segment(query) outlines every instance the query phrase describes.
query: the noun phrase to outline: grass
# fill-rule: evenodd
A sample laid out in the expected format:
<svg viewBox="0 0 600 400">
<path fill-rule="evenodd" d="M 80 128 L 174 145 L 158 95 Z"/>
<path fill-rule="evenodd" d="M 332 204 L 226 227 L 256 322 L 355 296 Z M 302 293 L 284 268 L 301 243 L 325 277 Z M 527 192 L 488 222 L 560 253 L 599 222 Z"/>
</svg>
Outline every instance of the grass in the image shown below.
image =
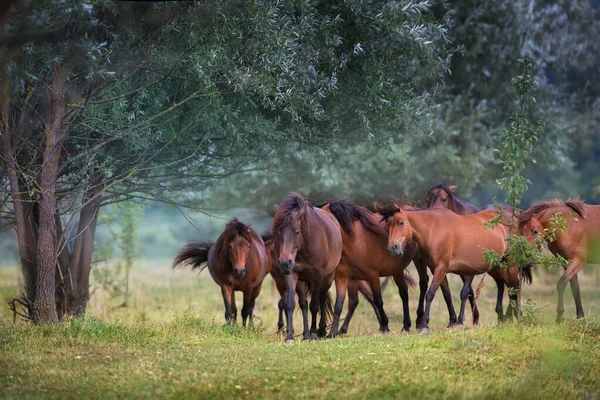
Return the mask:
<svg viewBox="0 0 600 400">
<path fill-rule="evenodd" d="M 600 321 L 594 318 L 599 296 L 592 280 L 582 280 L 584 305 L 590 318 L 580 321 L 570 320 L 559 327 L 553 323 L 556 296 L 551 289 L 552 280 L 536 276 L 538 283 L 527 289 L 527 294 L 542 306 L 534 326 L 516 324 L 497 326 L 493 309 L 495 290 L 492 280 L 487 278 L 479 302 L 482 315 L 482 326 L 446 330 L 447 316 L 441 296 L 435 296 L 431 335 L 401 334 L 401 304 L 392 285 L 385 291 L 385 304 L 391 318 L 392 335 L 379 335 L 371 307 L 363 299 L 350 327 L 350 334 L 343 338 L 285 345 L 282 337 L 274 334 L 276 323 L 275 297 L 269 282 L 265 283 L 256 311 L 259 321 L 254 329 L 224 325 L 219 291 L 207 275 L 198 279 L 187 271 L 173 273 L 161 265 L 136 267 L 131 306 L 126 308 L 114 308 L 121 301 L 98 290 L 93 294 L 87 319 L 65 321 L 55 326 L 32 326 L 22 322 L 14 323 L 4 306 L 0 312 L 0 398 L 261 398 L 320 398 L 344 396 L 354 398 L 598 398 L 600 394 Z M 18 272 L 14 269 L 0 269 L 0 295 L 7 299 L 18 292 Z M 567 316 L 574 316 L 571 298 L 567 297 Z M 416 292 L 411 291 L 413 319 Z M 458 295 L 458 287 L 452 286 L 453 294 Z"/>
</svg>

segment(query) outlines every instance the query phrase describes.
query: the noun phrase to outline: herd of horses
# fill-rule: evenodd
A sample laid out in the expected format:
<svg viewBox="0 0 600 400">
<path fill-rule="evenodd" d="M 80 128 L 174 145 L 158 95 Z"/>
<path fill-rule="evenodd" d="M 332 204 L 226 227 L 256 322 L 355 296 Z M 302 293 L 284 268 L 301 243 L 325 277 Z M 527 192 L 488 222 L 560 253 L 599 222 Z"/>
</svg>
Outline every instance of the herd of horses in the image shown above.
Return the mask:
<svg viewBox="0 0 600 400">
<path fill-rule="evenodd" d="M 501 223 L 490 229 L 483 224 L 498 215 L 496 207 L 490 206 L 480 209 L 455 195 L 455 187 L 442 183 L 429 189 L 426 209 L 398 204 L 374 205 L 375 212 L 349 201 L 331 201 L 314 204 L 294 192 L 284 199 L 273 218 L 271 231 L 261 236 L 250 227 L 234 218 L 215 242 L 194 242 L 183 247 L 175 257 L 173 266 L 186 265 L 201 269 L 207 266 L 214 281 L 220 286 L 225 306 L 225 320 L 231 322 L 237 318 L 234 291 L 243 292 L 242 320 L 251 323 L 255 301 L 260 292 L 263 279 L 270 273 L 280 294 L 278 329 L 282 332 L 286 315 L 286 342 L 294 341 L 293 318 L 296 294 L 303 317 L 303 339 L 333 337 L 347 332 L 350 321 L 358 303 L 358 291 L 362 293 L 372 305 L 380 326 L 380 332 L 389 332 L 388 318 L 384 309 L 380 277 L 392 277 L 398 288 L 403 305 L 403 331 L 411 328 L 408 288 L 417 284 L 405 271 L 412 261 L 418 273 L 420 291 L 416 322 L 417 330 L 427 332 L 431 305 L 437 290 L 441 289 L 449 314 L 449 326 L 464 323 L 466 303 L 471 303 L 474 324 L 478 323 L 479 313 L 472 287 L 473 276 L 486 273 L 493 277 L 498 287 L 496 310 L 499 320 L 512 319 L 516 312 L 513 300 L 508 303 L 507 314 L 502 313 L 505 286 L 516 290 L 519 284 L 519 272 L 517 266 L 507 269 L 492 266 L 486 262 L 482 248 L 492 250 L 501 255 L 506 253 L 511 223 Z M 550 229 L 554 217 L 559 213 L 577 215 L 569 220 L 565 231 L 557 233 L 554 241 L 548 243 L 548 250 L 571 261 L 558 283 L 557 323 L 563 320 L 563 297 L 566 284 L 570 283 L 576 306 L 577 318 L 584 317 L 577 274 L 588 261 L 588 250 L 593 239 L 600 237 L 600 206 L 589 205 L 579 200 L 551 200 L 539 203 L 520 213 L 514 226 L 518 233 L 532 242 L 546 229 Z M 463 281 L 460 311 L 456 316 L 447 279 L 448 272 L 460 275 Z M 346 293 L 349 297 L 348 313 L 341 328 L 339 324 Z M 532 283 L 530 267 L 521 269 L 524 280 Z M 334 307 L 328 290 L 335 281 L 336 298 Z M 325 329 L 333 313 L 333 321 L 328 335 Z M 516 300 L 516 291 L 509 289 L 509 299 Z M 509 206 L 503 205 L 499 208 L 506 213 L 513 212 Z M 433 274 L 431 285 L 427 269 Z M 308 317 L 309 308 L 311 315 L 310 328 Z"/>
</svg>

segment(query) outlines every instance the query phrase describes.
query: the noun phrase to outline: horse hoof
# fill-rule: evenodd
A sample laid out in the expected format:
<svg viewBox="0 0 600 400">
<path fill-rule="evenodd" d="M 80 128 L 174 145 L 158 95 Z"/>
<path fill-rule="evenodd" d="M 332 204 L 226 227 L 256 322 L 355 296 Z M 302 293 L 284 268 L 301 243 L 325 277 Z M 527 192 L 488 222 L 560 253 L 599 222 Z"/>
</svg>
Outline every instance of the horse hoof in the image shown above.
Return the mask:
<svg viewBox="0 0 600 400">
<path fill-rule="evenodd" d="M 332 333 L 331 333 L 327 335 L 326 338 L 327 339 L 332 339 L 336 337 L 336 335 Z"/>
<path fill-rule="evenodd" d="M 327 335 L 327 331 L 325 330 L 319 330 L 317 333 L 318 338 L 325 338 Z"/>
<path fill-rule="evenodd" d="M 403 328 L 401 331 L 401 333 L 410 333 L 410 329 L 408 328 Z"/>
<path fill-rule="evenodd" d="M 419 333 L 424 334 L 428 334 L 430 333 L 430 329 L 428 327 L 424 327 L 419 329 Z"/>
<path fill-rule="evenodd" d="M 340 329 L 342 330 L 339 330 L 338 335 L 343 335 L 347 334 L 347 330 L 343 329 Z"/>
<path fill-rule="evenodd" d="M 286 339 L 285 342 L 287 344 L 293 344 L 295 343 L 295 339 Z"/>
<path fill-rule="evenodd" d="M 311 332 L 309 339 L 309 340 L 314 341 L 312 340 L 317 340 L 319 338 L 316 332 Z"/>
</svg>

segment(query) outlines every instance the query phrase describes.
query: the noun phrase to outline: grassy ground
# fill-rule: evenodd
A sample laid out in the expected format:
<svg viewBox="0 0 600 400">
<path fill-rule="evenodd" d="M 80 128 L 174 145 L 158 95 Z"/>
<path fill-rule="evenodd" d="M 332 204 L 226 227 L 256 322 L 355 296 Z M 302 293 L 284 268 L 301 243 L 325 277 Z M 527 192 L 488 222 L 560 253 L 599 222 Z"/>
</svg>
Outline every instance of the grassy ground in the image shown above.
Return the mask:
<svg viewBox="0 0 600 400">
<path fill-rule="evenodd" d="M 540 307 L 534 326 L 514 325 L 497 326 L 494 313 L 495 289 L 493 281 L 487 277 L 479 300 L 482 325 L 476 328 L 446 329 L 447 313 L 440 294 L 435 298 L 431 326 L 433 334 L 401 333 L 401 305 L 394 285 L 389 286 L 385 293 L 385 305 L 391 319 L 392 334 L 379 336 L 371 307 L 363 299 L 350 327 L 350 334 L 339 339 L 285 345 L 281 336 L 276 335 L 276 300 L 270 282 L 266 282 L 256 307 L 257 325 L 253 330 L 224 326 L 220 292 L 207 275 L 199 278 L 187 271 L 171 272 L 166 264 L 137 266 L 133 279 L 133 293 L 129 308 L 115 307 L 122 301 L 99 290 L 94 291 L 86 320 L 65 322 L 53 327 L 34 327 L 21 322 L 14 324 L 6 306 L 0 306 L 0 398 L 144 398 L 153 397 L 286 398 L 290 397 L 317 398 L 344 396 L 355 398 L 515 398 L 579 398 L 596 399 L 600 397 L 600 321 L 596 319 L 600 305 L 600 292 L 593 277 L 582 279 L 583 297 L 587 318 L 582 321 L 570 321 L 558 327 L 554 323 L 556 273 L 535 277 L 536 283 L 525 291 Z M 14 268 L 0 269 L 0 299 L 6 300 L 18 293 L 19 275 Z M 574 314 L 572 298 L 568 294 L 566 315 L 571 318 Z M 411 291 L 413 319 L 417 292 Z M 454 296 L 458 296 L 457 279 L 452 279 Z"/>
</svg>

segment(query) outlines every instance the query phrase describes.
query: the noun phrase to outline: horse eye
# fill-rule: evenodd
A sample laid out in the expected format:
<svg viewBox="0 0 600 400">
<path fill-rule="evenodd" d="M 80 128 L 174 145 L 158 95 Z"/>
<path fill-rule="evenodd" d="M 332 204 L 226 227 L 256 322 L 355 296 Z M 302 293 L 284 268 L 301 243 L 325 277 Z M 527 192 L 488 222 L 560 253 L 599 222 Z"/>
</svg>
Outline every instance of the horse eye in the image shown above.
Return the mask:
<svg viewBox="0 0 600 400">
<path fill-rule="evenodd" d="M 404 221 L 400 221 L 399 224 L 400 226 L 404 226 Z"/>
<path fill-rule="evenodd" d="M 248 249 L 252 248 L 251 247 L 250 243 L 248 246 Z"/>
<path fill-rule="evenodd" d="M 446 202 L 447 200 L 448 199 L 444 198 L 443 197 L 442 202 Z"/>
<path fill-rule="evenodd" d="M 538 235 L 539 232 L 537 232 L 539 231 L 534 229 L 533 232 L 534 235 Z"/>
<path fill-rule="evenodd" d="M 299 235 L 300 233 L 300 231 L 296 231 L 296 235 Z"/>
</svg>

